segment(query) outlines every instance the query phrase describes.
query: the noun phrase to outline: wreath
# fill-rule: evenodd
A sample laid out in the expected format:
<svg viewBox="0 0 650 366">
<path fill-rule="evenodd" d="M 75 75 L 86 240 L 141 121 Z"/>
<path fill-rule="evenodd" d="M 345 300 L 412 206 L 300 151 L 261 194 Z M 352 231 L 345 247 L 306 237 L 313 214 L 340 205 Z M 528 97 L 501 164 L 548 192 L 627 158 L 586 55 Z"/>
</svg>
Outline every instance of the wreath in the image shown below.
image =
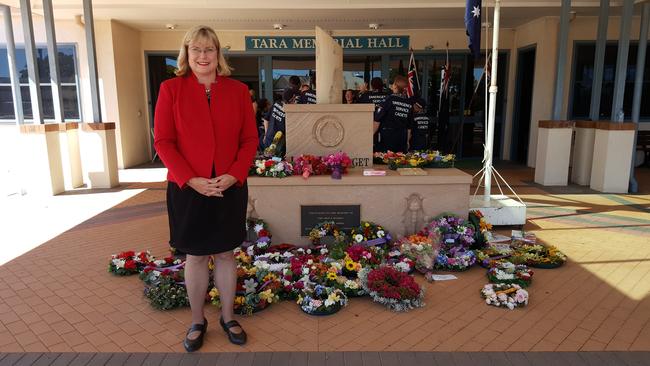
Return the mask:
<svg viewBox="0 0 650 366">
<path fill-rule="evenodd" d="M 108 272 L 121 276 L 126 276 L 136 274 L 141 271 L 154 260 L 149 251 L 136 252 L 132 251 L 127 251 L 117 254 L 113 254 L 109 263 Z"/>
<path fill-rule="evenodd" d="M 150 301 L 151 306 L 159 310 L 169 310 L 189 306 L 189 299 L 185 285 L 176 281 L 176 279 L 171 276 L 162 276 L 154 286 L 145 286 L 144 293 L 145 295 Z"/>
<path fill-rule="evenodd" d="M 437 269 L 452 271 L 464 271 L 470 268 L 472 265 L 476 263 L 476 256 L 472 250 L 457 249 L 453 248 L 451 251 L 440 251 L 436 259 L 434 266 Z"/>
<path fill-rule="evenodd" d="M 342 308 L 347 305 L 347 298 L 343 291 L 337 288 L 324 286 L 318 284 L 312 287 L 310 286 L 305 287 L 297 299 L 297 303 L 300 307 L 302 311 L 310 315 L 330 315 L 336 313 Z"/>
<path fill-rule="evenodd" d="M 400 312 L 424 306 L 424 291 L 415 281 L 413 277 L 405 273 L 401 272 L 390 266 L 385 266 L 375 269 L 365 268 L 360 271 L 359 276 L 363 287 L 374 301 L 384 305 L 392 311 Z"/>
<path fill-rule="evenodd" d="M 309 238 L 313 246 L 319 246 L 322 244 L 330 246 L 341 243 L 345 242 L 345 233 L 341 231 L 334 221 L 326 221 L 320 223 L 313 227 L 309 234 Z"/>
<path fill-rule="evenodd" d="M 473 225 L 475 234 L 474 236 L 475 242 L 473 246 L 474 249 L 483 248 L 486 244 L 488 239 L 489 231 L 492 230 L 492 225 L 487 222 L 482 212 L 478 210 L 471 210 L 469 213 L 469 222 Z"/>
<path fill-rule="evenodd" d="M 426 236 L 420 235 L 411 235 L 398 241 L 397 246 L 402 254 L 407 258 L 414 262 L 415 267 L 419 272 L 424 273 L 430 272 L 434 267 L 434 263 L 438 253 L 438 251 L 434 244 L 432 239 Z"/>
<path fill-rule="evenodd" d="M 474 234 L 474 230 L 471 224 L 467 224 L 466 220 L 453 214 L 442 214 L 436 218 L 426 226 L 422 233 L 425 235 L 435 235 L 435 233 L 440 234 L 441 249 L 449 250 L 455 247 L 469 248 L 475 243 Z"/>
<path fill-rule="evenodd" d="M 532 281 L 533 271 L 529 269 L 527 265 L 516 265 L 507 261 L 497 261 L 492 263 L 492 265 L 487 272 L 488 280 L 492 283 L 499 283 L 516 284 L 522 287 L 528 287 Z"/>
<path fill-rule="evenodd" d="M 517 307 L 527 306 L 529 297 L 528 292 L 520 286 L 516 284 L 486 284 L 481 291 L 481 295 L 485 300 L 486 304 L 501 307 L 506 307 L 511 310 Z"/>
<path fill-rule="evenodd" d="M 251 251 L 255 254 L 259 254 L 264 252 L 270 247 L 272 234 L 268 228 L 268 224 L 263 220 L 259 218 L 248 218 L 246 221 L 246 230 L 247 234 L 245 242 L 241 246 L 248 250 L 252 245 Z"/>
<path fill-rule="evenodd" d="M 475 250 L 478 262 L 480 266 L 486 268 L 490 268 L 490 263 L 495 261 L 510 257 L 513 251 L 509 247 L 508 249 L 504 249 L 493 247 L 487 247 L 483 249 Z"/>
<path fill-rule="evenodd" d="M 437 150 L 426 150 L 424 151 L 414 151 L 406 153 L 388 151 L 385 153 L 374 153 L 373 160 L 376 163 L 380 163 L 387 164 L 391 170 L 395 170 L 399 168 L 449 168 L 454 166 L 455 156 L 454 154 L 441 155 Z"/>
<path fill-rule="evenodd" d="M 389 232 L 383 228 L 383 227 L 372 222 L 362 221 L 360 226 L 356 228 L 352 229 L 351 234 L 350 233 L 353 243 L 361 244 L 367 246 L 371 246 L 384 245 L 390 242 L 392 239 Z"/>
<path fill-rule="evenodd" d="M 279 297 L 277 293 L 281 286 L 280 282 L 276 276 L 269 276 L 262 282 L 258 282 L 255 277 L 243 278 L 238 278 L 237 290 L 235 296 L 233 309 L 236 314 L 243 315 L 251 315 L 256 312 L 266 309 L 270 304 L 279 302 Z M 210 302 L 217 307 L 221 307 L 221 303 L 218 289 L 213 287 L 208 294 Z"/>
<path fill-rule="evenodd" d="M 511 260 L 513 263 L 520 264 L 525 264 L 532 267 L 545 269 L 556 268 L 561 266 L 565 263 L 567 259 L 566 255 L 553 246 L 544 246 L 538 244 L 534 245 L 522 245 L 516 248 Z"/>
</svg>

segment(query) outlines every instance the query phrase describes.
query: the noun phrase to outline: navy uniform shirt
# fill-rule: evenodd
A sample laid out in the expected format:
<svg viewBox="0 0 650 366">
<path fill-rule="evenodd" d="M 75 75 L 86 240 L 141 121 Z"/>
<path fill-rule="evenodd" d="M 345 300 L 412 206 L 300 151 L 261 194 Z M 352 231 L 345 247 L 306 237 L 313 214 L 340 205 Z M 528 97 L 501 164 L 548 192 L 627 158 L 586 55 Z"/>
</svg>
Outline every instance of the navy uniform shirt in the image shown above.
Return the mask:
<svg viewBox="0 0 650 366">
<path fill-rule="evenodd" d="M 313 89 L 309 89 L 301 92 L 297 100 L 297 104 L 316 104 L 317 102 L 316 93 Z"/>
<path fill-rule="evenodd" d="M 285 134 L 285 114 L 282 102 L 275 102 L 267 114 L 264 119 L 268 121 L 268 127 L 267 132 L 265 136 L 263 145 L 267 147 L 270 145 L 277 131 L 281 131 Z"/>
<path fill-rule="evenodd" d="M 387 97 L 387 94 L 382 91 L 371 91 L 363 94 L 359 99 L 359 103 L 372 103 L 377 107 L 382 103 L 384 102 Z"/>
<path fill-rule="evenodd" d="M 423 110 L 419 113 L 414 113 L 410 128 L 411 129 L 411 133 L 410 150 L 424 150 L 428 149 L 429 145 L 429 139 L 431 128 L 432 122 L 430 116 L 426 112 L 426 110 Z"/>
<path fill-rule="evenodd" d="M 412 104 L 406 96 L 402 94 L 391 94 L 375 109 L 374 120 L 381 123 L 380 129 L 391 129 L 406 130 L 411 126 L 412 112 L 413 108 Z"/>
</svg>

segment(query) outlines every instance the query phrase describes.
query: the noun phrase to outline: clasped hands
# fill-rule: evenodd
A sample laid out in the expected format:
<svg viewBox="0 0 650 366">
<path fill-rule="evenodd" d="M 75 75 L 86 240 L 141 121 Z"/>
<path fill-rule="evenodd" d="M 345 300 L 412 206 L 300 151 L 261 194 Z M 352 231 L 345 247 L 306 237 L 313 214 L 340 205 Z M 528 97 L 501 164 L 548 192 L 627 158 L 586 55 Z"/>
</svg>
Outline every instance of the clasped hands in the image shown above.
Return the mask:
<svg viewBox="0 0 650 366">
<path fill-rule="evenodd" d="M 213 178 L 193 177 L 187 183 L 189 186 L 199 193 L 206 196 L 223 197 L 223 192 L 231 186 L 238 181 L 232 175 L 226 174 Z"/>
</svg>

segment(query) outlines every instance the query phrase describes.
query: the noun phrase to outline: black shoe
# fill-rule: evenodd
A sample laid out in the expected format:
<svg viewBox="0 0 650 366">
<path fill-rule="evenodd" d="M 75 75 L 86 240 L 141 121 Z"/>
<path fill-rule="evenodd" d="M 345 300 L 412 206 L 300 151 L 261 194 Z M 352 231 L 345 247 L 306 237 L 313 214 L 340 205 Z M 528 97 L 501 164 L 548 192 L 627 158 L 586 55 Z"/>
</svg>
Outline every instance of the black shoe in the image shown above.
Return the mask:
<svg viewBox="0 0 650 366">
<path fill-rule="evenodd" d="M 227 323 L 224 322 L 223 317 L 220 318 L 220 323 L 225 332 L 226 332 L 231 343 L 238 345 L 242 345 L 246 343 L 247 339 L 247 335 L 239 323 L 235 320 L 230 321 Z M 230 329 L 234 327 L 240 327 L 242 333 L 233 333 Z"/>
<path fill-rule="evenodd" d="M 187 332 L 186 337 L 184 340 L 183 345 L 187 352 L 193 352 L 201 348 L 203 344 L 204 336 L 206 332 L 208 323 L 207 319 L 204 318 L 204 324 L 192 324 L 190 328 Z M 201 331 L 200 335 L 194 339 L 188 339 L 187 336 L 191 333 L 197 331 Z"/>
</svg>

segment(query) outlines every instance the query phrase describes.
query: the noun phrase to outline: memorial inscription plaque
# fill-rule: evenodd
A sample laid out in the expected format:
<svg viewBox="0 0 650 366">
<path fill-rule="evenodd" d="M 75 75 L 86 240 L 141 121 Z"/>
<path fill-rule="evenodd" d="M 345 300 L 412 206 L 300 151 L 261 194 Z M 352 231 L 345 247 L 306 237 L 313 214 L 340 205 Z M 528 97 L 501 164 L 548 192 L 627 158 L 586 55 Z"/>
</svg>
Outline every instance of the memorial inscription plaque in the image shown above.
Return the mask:
<svg viewBox="0 0 650 366">
<path fill-rule="evenodd" d="M 327 221 L 334 221 L 335 223 L 340 229 L 347 230 L 358 227 L 360 224 L 360 205 L 301 205 L 301 236 L 309 236 L 309 233 L 313 227 L 322 222 Z"/>
</svg>

